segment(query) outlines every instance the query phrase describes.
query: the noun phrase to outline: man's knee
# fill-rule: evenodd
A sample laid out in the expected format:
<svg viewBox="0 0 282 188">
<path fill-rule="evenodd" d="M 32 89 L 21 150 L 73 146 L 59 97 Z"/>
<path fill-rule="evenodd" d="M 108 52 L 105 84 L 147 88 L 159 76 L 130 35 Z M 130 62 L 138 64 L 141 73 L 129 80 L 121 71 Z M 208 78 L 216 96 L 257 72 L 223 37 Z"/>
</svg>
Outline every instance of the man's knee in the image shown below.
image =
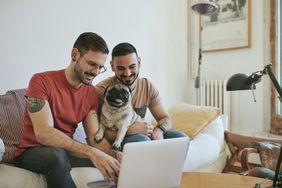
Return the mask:
<svg viewBox="0 0 282 188">
<path fill-rule="evenodd" d="M 45 162 L 47 163 L 49 167 L 56 168 L 61 168 L 66 170 L 70 170 L 71 168 L 71 166 L 66 151 L 60 148 L 59 148 L 52 147 L 47 150 L 46 151 L 46 158 L 43 160 L 47 160 Z"/>
<path fill-rule="evenodd" d="M 150 137 L 147 136 L 143 134 L 138 134 L 134 135 L 125 137 L 122 143 L 122 151 L 123 149 L 125 144 L 133 142 L 138 142 L 147 141 L 151 141 Z"/>
<path fill-rule="evenodd" d="M 186 134 L 180 131 L 174 130 L 170 131 L 168 131 L 164 136 L 165 139 L 172 138 L 189 137 L 186 135 Z"/>
<path fill-rule="evenodd" d="M 136 142 L 145 141 L 149 141 L 151 140 L 150 137 L 146 136 L 148 135 L 140 134 L 135 134 L 137 135 L 133 135 L 131 136 L 125 137 L 124 141 L 127 142 Z"/>
</svg>

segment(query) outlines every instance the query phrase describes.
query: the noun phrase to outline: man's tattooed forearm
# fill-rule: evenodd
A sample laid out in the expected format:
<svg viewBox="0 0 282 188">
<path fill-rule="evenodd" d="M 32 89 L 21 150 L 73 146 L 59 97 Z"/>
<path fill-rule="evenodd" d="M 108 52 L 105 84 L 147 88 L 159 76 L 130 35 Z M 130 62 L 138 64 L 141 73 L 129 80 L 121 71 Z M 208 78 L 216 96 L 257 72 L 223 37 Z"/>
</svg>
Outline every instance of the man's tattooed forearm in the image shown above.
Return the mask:
<svg viewBox="0 0 282 188">
<path fill-rule="evenodd" d="M 93 114 L 97 119 L 98 117 L 97 112 L 94 111 Z"/>
<path fill-rule="evenodd" d="M 37 112 L 41 110 L 45 104 L 45 100 L 36 98 L 28 98 L 28 111 L 32 113 L 33 113 Z"/>
</svg>

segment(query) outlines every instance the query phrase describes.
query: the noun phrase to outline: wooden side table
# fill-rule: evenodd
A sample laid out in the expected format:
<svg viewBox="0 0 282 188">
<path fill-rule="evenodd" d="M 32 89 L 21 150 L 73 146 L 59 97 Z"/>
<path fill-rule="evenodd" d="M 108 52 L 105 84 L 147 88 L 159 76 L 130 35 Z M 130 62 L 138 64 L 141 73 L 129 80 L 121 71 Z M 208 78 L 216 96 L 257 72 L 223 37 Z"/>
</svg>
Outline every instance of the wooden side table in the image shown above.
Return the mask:
<svg viewBox="0 0 282 188">
<path fill-rule="evenodd" d="M 237 175 L 238 174 L 217 173 L 212 173 L 192 172 L 184 172 L 182 176 L 181 183 L 179 188 L 205 188 L 209 187 L 214 188 L 253 188 L 256 183 L 262 183 L 260 187 L 263 188 L 267 187 L 272 185 L 272 181 L 254 177 Z"/>
</svg>

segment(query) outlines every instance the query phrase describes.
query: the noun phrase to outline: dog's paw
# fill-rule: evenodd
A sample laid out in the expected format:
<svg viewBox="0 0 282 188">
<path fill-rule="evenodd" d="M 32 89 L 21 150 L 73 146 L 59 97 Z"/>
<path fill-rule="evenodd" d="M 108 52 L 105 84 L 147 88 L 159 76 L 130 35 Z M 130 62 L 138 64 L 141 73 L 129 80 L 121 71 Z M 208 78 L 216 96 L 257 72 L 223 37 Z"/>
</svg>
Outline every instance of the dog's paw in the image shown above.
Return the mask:
<svg viewBox="0 0 282 188">
<path fill-rule="evenodd" d="M 113 149 L 118 150 L 120 151 L 121 149 L 121 145 L 119 143 L 115 142 L 112 144 Z"/>
<path fill-rule="evenodd" d="M 97 134 L 95 137 L 95 140 L 98 144 L 103 138 L 103 134 Z"/>
</svg>

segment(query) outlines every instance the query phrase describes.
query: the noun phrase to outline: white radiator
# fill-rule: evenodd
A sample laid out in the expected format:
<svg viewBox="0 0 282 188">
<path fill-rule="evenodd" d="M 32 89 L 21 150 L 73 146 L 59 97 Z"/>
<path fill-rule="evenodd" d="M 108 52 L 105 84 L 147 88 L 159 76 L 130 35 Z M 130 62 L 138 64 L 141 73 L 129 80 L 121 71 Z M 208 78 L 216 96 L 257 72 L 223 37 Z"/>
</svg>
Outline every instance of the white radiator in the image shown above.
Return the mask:
<svg viewBox="0 0 282 188">
<path fill-rule="evenodd" d="M 204 102 L 205 106 L 211 106 L 220 108 L 222 110 L 222 114 L 230 115 L 230 96 L 229 92 L 226 91 L 226 80 L 205 80 L 204 83 Z"/>
</svg>

